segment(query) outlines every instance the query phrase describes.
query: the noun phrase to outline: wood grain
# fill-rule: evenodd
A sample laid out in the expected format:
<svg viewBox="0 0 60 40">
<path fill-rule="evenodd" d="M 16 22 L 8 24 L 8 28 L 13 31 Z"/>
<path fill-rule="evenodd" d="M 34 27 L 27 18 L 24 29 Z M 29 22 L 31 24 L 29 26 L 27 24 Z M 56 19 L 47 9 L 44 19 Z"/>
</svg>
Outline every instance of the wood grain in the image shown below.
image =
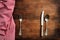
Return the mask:
<svg viewBox="0 0 60 40">
<path fill-rule="evenodd" d="M 42 7 L 45 12 L 45 15 L 48 14 L 50 16 L 50 18 L 47 24 L 47 28 L 48 28 L 48 36 L 47 37 L 51 37 L 52 36 L 55 35 L 55 31 L 57 28 L 59 28 L 59 21 L 58 20 L 59 20 L 59 16 L 58 16 L 58 13 L 57 10 L 58 10 L 57 2 L 56 3 L 54 3 L 55 2 L 54 0 L 23 0 L 23 1 L 18 1 L 16 2 L 16 7 L 15 8 L 14 14 L 17 14 L 23 17 L 22 18 L 23 18 L 23 22 L 22 22 L 22 33 L 23 35 L 22 36 L 23 38 L 32 38 L 34 39 L 40 37 L 40 27 L 42 26 L 40 25 L 40 18 L 41 16 L 40 15 L 41 15 Z M 19 24 L 18 24 L 18 21 L 15 21 L 16 24 L 16 27 L 20 28 L 18 27 Z M 17 19 L 14 19 L 17 20 Z M 15 17 L 15 18 L 17 18 Z M 58 0 L 59 1 L 59 0 Z M 57 34 L 56 35 L 57 35 Z"/>
</svg>

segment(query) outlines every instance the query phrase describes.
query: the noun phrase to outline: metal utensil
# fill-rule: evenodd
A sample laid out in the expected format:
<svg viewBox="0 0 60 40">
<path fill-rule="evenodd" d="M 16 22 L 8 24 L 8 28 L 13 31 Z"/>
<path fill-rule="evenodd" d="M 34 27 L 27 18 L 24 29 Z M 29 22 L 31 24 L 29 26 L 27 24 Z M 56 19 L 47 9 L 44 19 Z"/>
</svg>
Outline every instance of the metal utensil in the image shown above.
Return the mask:
<svg viewBox="0 0 60 40">
<path fill-rule="evenodd" d="M 19 19 L 20 27 L 19 33 L 20 37 L 22 34 L 22 30 L 21 27 L 22 29 L 21 23 L 22 25 L 22 18 Z"/>
<path fill-rule="evenodd" d="M 41 17 L 41 35 L 43 38 L 44 34 L 44 10 L 42 10 Z"/>
<path fill-rule="evenodd" d="M 46 37 L 48 35 L 48 31 L 47 24 L 49 19 L 49 15 L 47 14 L 45 17 L 46 26 L 45 35 Z"/>
</svg>

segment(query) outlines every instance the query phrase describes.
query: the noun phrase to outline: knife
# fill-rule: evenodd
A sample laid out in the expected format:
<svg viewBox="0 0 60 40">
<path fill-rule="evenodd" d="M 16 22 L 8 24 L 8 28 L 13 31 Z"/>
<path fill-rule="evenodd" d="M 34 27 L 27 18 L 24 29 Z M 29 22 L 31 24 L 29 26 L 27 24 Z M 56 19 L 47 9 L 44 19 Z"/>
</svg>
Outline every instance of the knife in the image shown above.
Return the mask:
<svg viewBox="0 0 60 40">
<path fill-rule="evenodd" d="M 41 17 L 41 35 L 43 38 L 44 34 L 44 10 L 42 10 Z"/>
</svg>

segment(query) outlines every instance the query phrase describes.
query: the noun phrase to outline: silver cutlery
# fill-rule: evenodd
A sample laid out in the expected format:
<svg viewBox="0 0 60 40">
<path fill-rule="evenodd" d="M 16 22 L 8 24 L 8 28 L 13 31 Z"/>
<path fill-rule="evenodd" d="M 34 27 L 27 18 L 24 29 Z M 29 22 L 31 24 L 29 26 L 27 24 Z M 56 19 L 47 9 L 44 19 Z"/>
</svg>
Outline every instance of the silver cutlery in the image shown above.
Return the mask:
<svg viewBox="0 0 60 40">
<path fill-rule="evenodd" d="M 46 26 L 45 35 L 46 37 L 48 34 L 48 30 L 47 26 L 49 18 L 49 17 L 48 13 L 45 17 Z"/>
<path fill-rule="evenodd" d="M 41 35 L 43 38 L 44 34 L 44 10 L 42 10 L 41 17 Z"/>
<path fill-rule="evenodd" d="M 20 27 L 19 33 L 20 37 L 22 34 L 22 30 L 21 27 L 22 29 L 21 23 L 22 25 L 22 18 L 19 19 Z"/>
</svg>

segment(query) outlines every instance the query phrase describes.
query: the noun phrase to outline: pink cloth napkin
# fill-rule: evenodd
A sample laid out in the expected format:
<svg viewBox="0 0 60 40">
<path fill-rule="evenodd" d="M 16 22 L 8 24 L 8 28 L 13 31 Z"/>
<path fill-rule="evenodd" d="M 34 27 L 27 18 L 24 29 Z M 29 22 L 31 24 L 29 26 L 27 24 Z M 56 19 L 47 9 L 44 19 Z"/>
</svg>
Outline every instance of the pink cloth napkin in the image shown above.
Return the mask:
<svg viewBox="0 0 60 40">
<path fill-rule="evenodd" d="M 14 9 L 15 4 L 15 0 L 0 0 L 0 40 L 15 40 L 15 25 L 12 14 Z"/>
</svg>

